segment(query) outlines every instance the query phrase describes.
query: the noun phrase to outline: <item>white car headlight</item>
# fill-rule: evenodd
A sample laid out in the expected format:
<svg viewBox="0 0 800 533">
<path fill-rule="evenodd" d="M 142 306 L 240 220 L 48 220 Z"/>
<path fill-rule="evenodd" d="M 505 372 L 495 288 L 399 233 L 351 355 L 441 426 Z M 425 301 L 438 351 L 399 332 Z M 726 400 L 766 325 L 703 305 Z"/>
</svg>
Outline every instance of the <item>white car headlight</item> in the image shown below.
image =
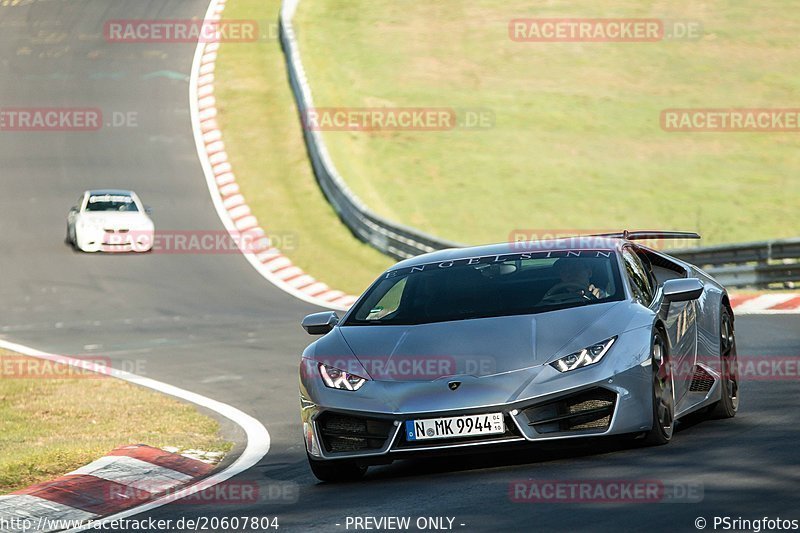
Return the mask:
<svg viewBox="0 0 800 533">
<path fill-rule="evenodd" d="M 77 225 L 82 228 L 89 229 L 99 229 L 102 225 L 97 221 L 92 219 L 86 220 L 82 219 L 78 221 Z"/>
<path fill-rule="evenodd" d="M 590 346 L 579 351 L 560 358 L 549 364 L 560 372 L 566 372 L 598 363 L 608 351 L 615 341 L 617 337 L 615 336 L 604 341 Z"/>
<path fill-rule="evenodd" d="M 327 387 L 336 389 L 353 391 L 357 390 L 366 383 L 367 379 L 319 362 L 318 368 L 323 381 Z"/>
<path fill-rule="evenodd" d="M 130 224 L 132 229 L 143 230 L 151 230 L 154 228 L 154 224 L 152 220 L 148 217 L 143 216 L 136 219 Z"/>
<path fill-rule="evenodd" d="M 96 236 L 103 232 L 103 226 L 94 221 L 81 221 L 76 225 L 76 229 L 81 232 L 82 235 Z"/>
</svg>

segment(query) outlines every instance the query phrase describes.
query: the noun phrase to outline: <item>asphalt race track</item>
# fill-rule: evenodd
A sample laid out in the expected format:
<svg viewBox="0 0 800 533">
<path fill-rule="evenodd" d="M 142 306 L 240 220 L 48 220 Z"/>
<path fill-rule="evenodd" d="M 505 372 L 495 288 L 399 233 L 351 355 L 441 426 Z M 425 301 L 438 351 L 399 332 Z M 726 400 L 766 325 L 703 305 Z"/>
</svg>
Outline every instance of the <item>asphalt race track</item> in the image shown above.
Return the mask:
<svg viewBox="0 0 800 533">
<path fill-rule="evenodd" d="M 0 337 L 62 354 L 108 356 L 118 366 L 231 404 L 261 420 L 271 434 L 272 448 L 260 464 L 236 479 L 256 483 L 269 501 L 207 505 L 177 502 L 148 513 L 157 518 L 212 516 L 279 516 L 281 530 L 345 530 L 347 516 L 404 516 L 453 518 L 455 530 L 695 530 L 695 518 L 721 516 L 750 518 L 800 518 L 796 494 L 800 476 L 797 430 L 800 425 L 800 397 L 797 380 L 744 381 L 739 415 L 733 420 L 686 424 L 667 447 L 641 448 L 614 442 L 532 448 L 499 456 L 417 460 L 373 468 L 362 482 L 334 486 L 317 483 L 308 469 L 301 439 L 297 385 L 298 354 L 309 341 L 298 321 L 314 308 L 272 287 L 238 254 L 197 254 L 97 255 L 75 254 L 64 242 L 66 212 L 84 189 L 96 187 L 133 188 L 152 208 L 158 230 L 222 231 L 197 158 L 189 119 L 188 80 L 194 44 L 125 44 L 105 42 L 102 27 L 108 19 L 185 19 L 203 16 L 208 5 L 202 0 L 22 0 L 0 3 L 0 107 L 85 107 L 102 109 L 104 128 L 93 132 L 0 132 Z M 703 487 L 701 501 L 693 503 L 584 504 L 515 503 L 508 495 L 511 481 L 530 478 L 543 480 L 644 479 Z M 739 355 L 800 356 L 799 315 L 762 315 L 737 318 Z M 120 121 L 121 117 L 136 116 L 136 126 Z"/>
</svg>

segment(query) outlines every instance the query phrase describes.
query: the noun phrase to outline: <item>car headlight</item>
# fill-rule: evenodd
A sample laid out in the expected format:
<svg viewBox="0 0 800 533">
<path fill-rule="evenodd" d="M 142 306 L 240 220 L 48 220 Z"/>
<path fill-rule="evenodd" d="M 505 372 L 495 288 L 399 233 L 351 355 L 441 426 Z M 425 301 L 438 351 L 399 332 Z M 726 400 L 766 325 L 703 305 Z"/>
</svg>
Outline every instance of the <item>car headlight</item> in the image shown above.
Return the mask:
<svg viewBox="0 0 800 533">
<path fill-rule="evenodd" d="M 549 364 L 560 372 L 566 372 L 598 363 L 608 351 L 615 341 L 617 337 L 615 336 L 604 341 L 590 346 L 579 351 L 560 358 Z"/>
<path fill-rule="evenodd" d="M 131 229 L 134 229 L 140 231 L 154 231 L 154 223 L 148 218 L 143 218 L 138 220 L 133 224 Z"/>
<path fill-rule="evenodd" d="M 318 368 L 323 381 L 327 387 L 342 390 L 356 391 L 366 383 L 367 379 L 325 364 L 319 363 Z"/>
<path fill-rule="evenodd" d="M 103 232 L 103 230 L 106 225 L 105 221 L 92 218 L 87 220 L 82 220 L 76 225 L 82 231 L 95 233 L 96 232 Z"/>
</svg>

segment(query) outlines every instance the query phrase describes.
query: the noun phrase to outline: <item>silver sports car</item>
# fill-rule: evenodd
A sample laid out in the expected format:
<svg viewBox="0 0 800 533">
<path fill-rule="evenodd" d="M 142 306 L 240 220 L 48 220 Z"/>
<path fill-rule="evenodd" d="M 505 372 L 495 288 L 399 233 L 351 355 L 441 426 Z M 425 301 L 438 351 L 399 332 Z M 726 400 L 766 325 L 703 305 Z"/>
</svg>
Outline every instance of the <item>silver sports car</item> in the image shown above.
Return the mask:
<svg viewBox="0 0 800 533">
<path fill-rule="evenodd" d="M 733 312 L 725 289 L 697 267 L 635 242 L 642 239 L 700 236 L 674 232 L 625 232 L 618 234 L 442 250 L 399 262 L 378 278 L 341 319 L 333 311 L 308 315 L 301 324 L 311 335 L 324 335 L 304 350 L 301 367 L 300 396 L 306 450 L 313 474 L 323 481 L 355 480 L 364 474 L 368 466 L 423 454 L 447 454 L 458 448 L 479 451 L 545 440 L 627 434 L 651 445 L 668 443 L 678 418 L 702 410 L 715 417 L 734 417 L 738 406 L 738 382 Z"/>
</svg>

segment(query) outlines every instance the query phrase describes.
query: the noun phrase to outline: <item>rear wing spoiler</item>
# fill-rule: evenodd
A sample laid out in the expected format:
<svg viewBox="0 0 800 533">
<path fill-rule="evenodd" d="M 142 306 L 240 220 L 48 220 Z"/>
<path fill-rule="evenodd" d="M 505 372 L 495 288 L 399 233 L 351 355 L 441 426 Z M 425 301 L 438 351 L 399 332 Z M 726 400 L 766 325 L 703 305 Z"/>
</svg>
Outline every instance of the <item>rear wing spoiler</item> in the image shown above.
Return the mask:
<svg viewBox="0 0 800 533">
<path fill-rule="evenodd" d="M 668 231 L 632 231 L 624 230 L 619 232 L 591 235 L 594 237 L 598 237 L 619 238 L 627 240 L 671 239 L 700 239 L 701 237 L 698 233 L 692 232 Z"/>
</svg>

